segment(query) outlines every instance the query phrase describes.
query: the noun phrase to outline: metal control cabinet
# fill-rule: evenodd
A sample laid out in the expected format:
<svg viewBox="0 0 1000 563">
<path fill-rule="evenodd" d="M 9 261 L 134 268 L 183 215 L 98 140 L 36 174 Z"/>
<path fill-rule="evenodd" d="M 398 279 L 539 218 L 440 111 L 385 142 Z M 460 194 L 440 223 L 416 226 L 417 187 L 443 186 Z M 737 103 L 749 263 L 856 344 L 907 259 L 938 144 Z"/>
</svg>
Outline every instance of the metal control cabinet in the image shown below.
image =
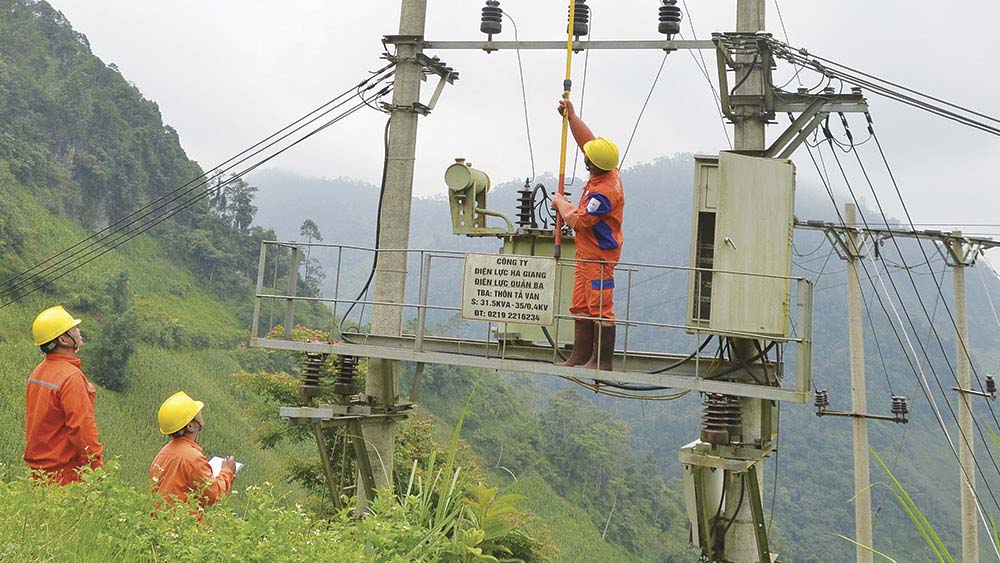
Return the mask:
<svg viewBox="0 0 1000 563">
<path fill-rule="evenodd" d="M 746 156 L 723 151 L 719 156 L 696 156 L 692 234 L 691 263 L 696 269 L 689 274 L 688 323 L 692 329 L 726 335 L 788 336 L 791 293 L 791 247 L 794 217 L 795 167 L 789 160 Z"/>
</svg>

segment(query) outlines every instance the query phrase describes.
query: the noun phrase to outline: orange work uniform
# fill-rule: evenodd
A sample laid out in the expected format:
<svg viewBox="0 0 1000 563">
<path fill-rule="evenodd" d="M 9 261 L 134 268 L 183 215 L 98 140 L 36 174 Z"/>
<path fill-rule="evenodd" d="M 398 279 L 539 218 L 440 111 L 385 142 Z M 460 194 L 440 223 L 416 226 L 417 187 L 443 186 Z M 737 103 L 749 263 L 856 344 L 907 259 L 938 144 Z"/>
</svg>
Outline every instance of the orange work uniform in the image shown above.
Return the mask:
<svg viewBox="0 0 1000 563">
<path fill-rule="evenodd" d="M 574 213 L 575 220 L 576 264 L 573 297 L 570 313 L 581 318 L 589 317 L 613 324 L 614 320 L 613 304 L 614 270 L 620 257 L 623 243 L 622 224 L 624 204 L 624 193 L 619 171 L 615 169 L 591 178 L 582 191 L 578 206 Z"/>
<path fill-rule="evenodd" d="M 170 503 L 183 499 L 192 491 L 202 490 L 199 502 L 202 507 L 215 503 L 221 497 L 230 491 L 234 478 L 234 472 L 228 468 L 223 468 L 218 476 L 213 478 L 211 468 L 201 446 L 186 435 L 170 440 L 160 451 L 151 464 L 149 471 L 149 476 L 153 483 L 153 490 L 161 495 Z"/>
<path fill-rule="evenodd" d="M 81 360 L 73 356 L 54 353 L 49 353 L 33 371 L 27 381 L 26 390 L 26 416 L 25 421 L 26 443 L 23 458 L 32 469 L 45 471 L 60 485 L 81 481 L 77 469 L 89 465 L 94 468 L 103 466 L 103 445 L 99 442 L 94 407 L 96 390 L 81 371 Z"/>
</svg>

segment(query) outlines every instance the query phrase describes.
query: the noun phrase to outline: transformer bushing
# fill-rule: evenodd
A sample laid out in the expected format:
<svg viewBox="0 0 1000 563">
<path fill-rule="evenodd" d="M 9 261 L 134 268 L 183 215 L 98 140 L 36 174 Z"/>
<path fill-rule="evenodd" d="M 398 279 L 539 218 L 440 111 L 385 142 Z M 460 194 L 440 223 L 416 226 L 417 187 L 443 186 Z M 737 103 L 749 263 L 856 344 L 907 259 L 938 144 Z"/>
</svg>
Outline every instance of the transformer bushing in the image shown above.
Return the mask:
<svg viewBox="0 0 1000 563">
<path fill-rule="evenodd" d="M 533 191 L 530 186 L 530 180 L 526 180 L 524 187 L 517 192 L 517 226 L 524 228 L 536 228 L 537 224 L 534 218 L 534 204 Z"/>
<path fill-rule="evenodd" d="M 701 435 L 701 441 L 716 445 L 726 445 L 732 443 L 735 438 L 739 437 L 741 417 L 741 405 L 738 397 L 712 393 L 707 393 L 703 402 L 703 415 Z"/>
<path fill-rule="evenodd" d="M 304 397 L 317 397 L 322 395 L 322 390 L 320 386 L 320 380 L 323 374 L 325 361 L 328 354 L 318 353 L 307 353 L 302 366 L 303 380 L 299 389 L 299 394 Z"/>
<path fill-rule="evenodd" d="M 340 355 L 338 363 L 338 370 L 334 384 L 334 392 L 339 395 L 346 396 L 357 394 L 356 375 L 356 369 L 359 358 L 352 356 Z"/>
</svg>

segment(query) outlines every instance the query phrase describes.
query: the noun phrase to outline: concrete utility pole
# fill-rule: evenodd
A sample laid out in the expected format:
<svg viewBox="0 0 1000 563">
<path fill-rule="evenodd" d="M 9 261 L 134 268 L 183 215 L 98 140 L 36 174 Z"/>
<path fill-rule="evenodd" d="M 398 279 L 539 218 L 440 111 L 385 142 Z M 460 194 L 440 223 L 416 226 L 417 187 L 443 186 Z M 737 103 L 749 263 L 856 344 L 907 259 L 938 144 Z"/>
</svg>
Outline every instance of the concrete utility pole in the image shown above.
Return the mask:
<svg viewBox="0 0 1000 563">
<path fill-rule="evenodd" d="M 390 123 L 388 157 L 379 232 L 379 249 L 405 249 L 409 247 L 410 215 L 418 120 L 414 105 L 419 101 L 422 67 L 414 57 L 423 50 L 418 43 L 402 43 L 397 46 L 396 65 Z M 395 422 L 367 423 L 364 430 L 376 487 L 387 487 L 392 485 L 393 442 L 395 431 Z M 407 255 L 403 252 L 379 253 L 375 279 L 374 300 L 381 303 L 404 303 Z M 374 397 L 380 407 L 394 406 L 398 390 L 400 367 L 399 361 L 370 358 L 366 389 L 368 395 Z M 399 35 L 424 36 L 427 0 L 401 0 Z M 402 311 L 398 306 L 376 305 L 372 309 L 371 332 L 376 335 L 397 336 L 401 333 Z"/>
<path fill-rule="evenodd" d="M 979 563 L 978 523 L 976 501 L 976 469 L 974 455 L 974 445 L 973 422 L 969 394 L 959 391 L 958 418 L 961 439 L 960 448 L 960 462 L 963 470 L 961 474 L 961 519 L 964 563 Z M 955 319 L 957 332 L 956 345 L 956 373 L 959 389 L 971 390 L 970 364 L 966 348 L 969 344 L 965 284 L 965 262 L 961 259 L 956 259 L 953 268 L 955 311 Z M 965 257 L 965 249 L 961 237 L 961 232 L 955 231 L 951 242 L 953 255 L 957 257 Z"/>
<path fill-rule="evenodd" d="M 867 415 L 867 404 L 865 374 L 861 284 L 859 274 L 860 249 L 862 241 L 856 233 L 852 231 L 847 234 L 847 263 L 849 306 L 849 327 L 852 411 L 856 415 Z M 856 556 L 858 562 L 873 562 L 873 553 L 864 547 L 873 548 L 873 536 L 871 508 L 868 420 L 862 416 L 854 416 L 852 420 L 853 436 L 855 530 Z M 848 227 L 857 227 L 857 207 L 850 203 L 845 205 L 844 221 Z"/>
<path fill-rule="evenodd" d="M 726 482 L 725 495 L 726 513 L 731 515 L 733 523 L 724 539 L 724 549 L 725 559 L 734 563 L 757 563 L 757 544 L 750 503 L 745 501 L 744 476 L 733 475 Z M 765 120 L 762 116 L 763 107 L 749 105 L 740 107 L 740 118 L 734 122 L 734 150 L 764 150 L 766 146 L 765 131 Z M 737 0 L 736 31 L 753 33 L 765 30 L 765 0 Z M 741 437 L 743 444 L 752 443 L 761 439 L 760 419 L 763 409 L 762 400 L 753 398 L 741 398 Z M 752 65 L 752 56 L 744 55 L 737 59 L 750 74 L 736 94 L 763 95 L 763 75 L 759 65 Z M 748 359 L 753 355 L 752 341 L 737 338 L 734 343 L 734 353 Z M 763 483 L 762 463 L 758 463 L 759 482 Z M 742 80 L 745 75 L 740 73 L 736 80 Z"/>
</svg>

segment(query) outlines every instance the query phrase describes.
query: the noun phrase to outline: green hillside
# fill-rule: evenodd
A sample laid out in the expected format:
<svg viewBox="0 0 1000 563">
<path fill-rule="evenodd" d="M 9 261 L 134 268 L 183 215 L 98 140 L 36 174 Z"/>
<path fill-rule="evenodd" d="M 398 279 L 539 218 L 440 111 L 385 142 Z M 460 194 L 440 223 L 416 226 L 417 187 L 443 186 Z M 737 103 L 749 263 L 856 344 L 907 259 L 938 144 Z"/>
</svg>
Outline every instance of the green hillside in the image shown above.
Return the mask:
<svg viewBox="0 0 1000 563">
<path fill-rule="evenodd" d="M 98 306 L 107 284 L 121 272 L 127 272 L 134 307 L 139 318 L 139 347 L 129 365 L 130 389 L 123 393 L 101 390 L 95 403 L 100 433 L 108 456 L 120 458 L 123 478 L 137 486 L 144 486 L 149 463 L 164 442 L 155 425 L 155 411 L 164 398 L 181 388 L 206 403 L 206 451 L 236 456 L 248 466 L 239 478 L 241 485 L 272 480 L 280 471 L 283 451 L 262 451 L 252 442 L 251 423 L 244 414 L 245 394 L 233 386 L 229 375 L 240 370 L 238 342 L 246 336 L 236 317 L 237 302 L 225 302 L 205 290 L 194 274 L 172 263 L 158 240 L 143 237 L 103 257 L 100 261 L 56 282 L 52 289 L 37 293 L 4 309 L 0 317 L 0 355 L 3 375 L 0 379 L 0 422 L 7 430 L 0 434 L 0 462 L 18 466 L 23 449 L 24 381 L 41 356 L 30 340 L 30 323 L 39 310 L 60 302 L 84 320 L 81 332 L 92 347 L 105 321 Z M 54 250 L 87 236 L 82 228 L 49 213 L 8 177 L 0 182 L 6 207 L 24 228 L 23 260 L 46 256 Z M 89 346 L 81 350 L 86 373 Z"/>
</svg>

